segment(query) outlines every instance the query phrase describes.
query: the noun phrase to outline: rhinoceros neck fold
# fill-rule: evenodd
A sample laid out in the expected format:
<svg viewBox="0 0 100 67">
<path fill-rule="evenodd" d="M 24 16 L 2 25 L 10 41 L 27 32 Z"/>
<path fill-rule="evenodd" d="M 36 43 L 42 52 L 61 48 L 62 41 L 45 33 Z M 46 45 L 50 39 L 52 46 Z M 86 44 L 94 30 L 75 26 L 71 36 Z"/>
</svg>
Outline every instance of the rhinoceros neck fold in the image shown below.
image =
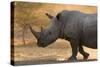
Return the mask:
<svg viewBox="0 0 100 67">
<path fill-rule="evenodd" d="M 60 30 L 59 34 L 59 38 L 64 38 L 65 37 L 64 32 L 65 25 L 62 21 L 60 27 L 59 31 Z"/>
</svg>

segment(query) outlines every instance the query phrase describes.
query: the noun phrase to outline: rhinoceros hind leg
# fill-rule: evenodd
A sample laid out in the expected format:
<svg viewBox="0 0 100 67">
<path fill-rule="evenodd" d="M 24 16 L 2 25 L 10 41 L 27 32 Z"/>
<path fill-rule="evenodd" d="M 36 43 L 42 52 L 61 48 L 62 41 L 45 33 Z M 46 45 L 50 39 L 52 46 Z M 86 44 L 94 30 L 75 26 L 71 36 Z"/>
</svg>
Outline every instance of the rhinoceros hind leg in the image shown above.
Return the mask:
<svg viewBox="0 0 100 67">
<path fill-rule="evenodd" d="M 90 55 L 86 52 L 84 50 L 81 44 L 79 47 L 79 51 L 83 56 L 85 61 L 86 60 L 87 60 L 89 56 Z"/>
<path fill-rule="evenodd" d="M 84 55 L 84 60 L 87 60 L 89 56 L 88 52 L 87 54 L 86 52 Z"/>
</svg>

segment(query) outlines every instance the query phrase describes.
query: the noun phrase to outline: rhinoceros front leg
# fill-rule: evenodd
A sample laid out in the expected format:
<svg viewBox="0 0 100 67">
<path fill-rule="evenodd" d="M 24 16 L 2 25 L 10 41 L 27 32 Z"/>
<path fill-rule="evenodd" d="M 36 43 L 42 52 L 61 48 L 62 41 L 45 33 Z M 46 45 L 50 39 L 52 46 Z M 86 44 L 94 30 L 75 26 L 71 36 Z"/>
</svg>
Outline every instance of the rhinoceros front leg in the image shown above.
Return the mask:
<svg viewBox="0 0 100 67">
<path fill-rule="evenodd" d="M 76 61 L 78 59 L 76 58 L 78 51 L 79 45 L 79 41 L 77 40 L 71 39 L 70 42 L 72 50 L 72 56 L 67 60 L 70 61 Z"/>
<path fill-rule="evenodd" d="M 83 56 L 85 61 L 86 59 L 87 61 L 89 54 L 86 52 L 85 52 L 82 46 L 83 45 L 79 45 L 79 51 Z"/>
</svg>

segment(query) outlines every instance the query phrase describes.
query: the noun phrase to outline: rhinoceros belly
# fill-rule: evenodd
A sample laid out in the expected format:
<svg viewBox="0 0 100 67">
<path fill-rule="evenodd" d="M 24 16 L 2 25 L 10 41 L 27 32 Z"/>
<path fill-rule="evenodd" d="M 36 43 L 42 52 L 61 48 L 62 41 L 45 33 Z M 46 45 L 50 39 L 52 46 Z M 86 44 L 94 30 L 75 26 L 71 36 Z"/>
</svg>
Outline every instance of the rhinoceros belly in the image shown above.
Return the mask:
<svg viewBox="0 0 100 67">
<path fill-rule="evenodd" d="M 85 39 L 82 44 L 83 45 L 90 48 L 96 49 L 97 47 L 97 40 L 95 39 Z"/>
</svg>

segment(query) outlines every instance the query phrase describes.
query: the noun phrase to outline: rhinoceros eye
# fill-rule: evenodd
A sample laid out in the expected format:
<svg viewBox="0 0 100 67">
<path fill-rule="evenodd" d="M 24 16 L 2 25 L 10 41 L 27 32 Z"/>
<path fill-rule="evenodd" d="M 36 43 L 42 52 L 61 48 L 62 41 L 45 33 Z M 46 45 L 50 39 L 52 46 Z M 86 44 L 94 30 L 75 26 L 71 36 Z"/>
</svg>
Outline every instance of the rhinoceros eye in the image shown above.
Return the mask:
<svg viewBox="0 0 100 67">
<path fill-rule="evenodd" d="M 53 33 L 49 32 L 49 36 L 50 35 Z"/>
</svg>

